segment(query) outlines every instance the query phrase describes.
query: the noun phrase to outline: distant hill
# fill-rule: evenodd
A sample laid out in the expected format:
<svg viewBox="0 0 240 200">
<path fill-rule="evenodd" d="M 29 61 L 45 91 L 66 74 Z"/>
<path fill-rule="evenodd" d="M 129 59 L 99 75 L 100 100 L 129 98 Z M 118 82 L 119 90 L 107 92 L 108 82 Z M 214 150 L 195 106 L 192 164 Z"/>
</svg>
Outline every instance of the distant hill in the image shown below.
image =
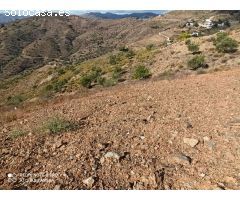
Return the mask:
<svg viewBox="0 0 240 200">
<path fill-rule="evenodd" d="M 216 12 L 204 11 L 172 11 L 161 17 L 155 17 L 148 20 L 139 20 L 135 18 L 144 18 L 152 16 L 158 16 L 159 14 L 145 12 L 139 13 L 135 12 L 129 13 L 120 13 L 114 14 L 109 12 L 104 14 L 98 13 L 100 16 L 111 17 L 122 17 L 119 19 L 106 20 L 98 18 L 90 18 L 72 15 L 68 17 L 46 17 L 31 17 L 5 24 L 4 26 L 0 26 L 0 79 L 22 72 L 27 69 L 39 68 L 54 60 L 68 62 L 74 64 L 82 62 L 106 54 L 126 45 L 130 45 L 139 42 L 139 45 L 144 46 L 151 43 L 155 44 L 164 42 L 165 38 L 159 36 L 159 32 L 178 27 L 187 20 L 193 18 L 209 18 L 209 16 L 218 15 Z M 168 33 L 169 36 L 176 36 L 175 28 L 173 34 Z M 96 11 L 94 16 L 98 16 Z"/>
<path fill-rule="evenodd" d="M 94 12 L 84 13 L 84 14 L 80 12 L 73 12 L 75 16 L 76 15 L 82 16 L 90 18 L 108 19 L 120 19 L 132 17 L 133 18 L 141 19 L 145 19 L 157 16 L 160 15 L 153 12 L 149 12 L 129 13 L 118 13 L 108 12 L 104 13 L 100 12 Z M 7 16 L 3 13 L 0 13 L 0 24 L 4 24 L 18 20 L 23 19 L 28 17 L 20 16 Z"/>
<path fill-rule="evenodd" d="M 69 17 L 32 17 L 12 22 L 0 28 L 1 37 L 0 38 L 0 77 L 7 75 L 16 74 L 28 68 L 34 68 L 39 67 L 55 59 L 59 59 L 74 62 L 79 62 L 105 54 L 131 41 L 132 42 L 139 40 L 157 31 L 152 29 L 150 24 L 133 18 L 128 18 L 120 20 L 108 20 L 85 18 L 78 16 L 71 16 Z"/>
<path fill-rule="evenodd" d="M 85 14 L 82 16 L 89 17 L 104 19 L 117 19 L 130 18 L 145 19 L 155 17 L 160 15 L 152 12 L 141 12 L 137 13 L 123 14 L 119 14 L 108 12 L 104 13 L 98 12 L 90 12 Z"/>
<path fill-rule="evenodd" d="M 0 24 L 3 24 L 15 21 L 16 20 L 25 18 L 26 17 L 20 16 L 7 16 L 4 14 L 0 14 Z"/>
</svg>

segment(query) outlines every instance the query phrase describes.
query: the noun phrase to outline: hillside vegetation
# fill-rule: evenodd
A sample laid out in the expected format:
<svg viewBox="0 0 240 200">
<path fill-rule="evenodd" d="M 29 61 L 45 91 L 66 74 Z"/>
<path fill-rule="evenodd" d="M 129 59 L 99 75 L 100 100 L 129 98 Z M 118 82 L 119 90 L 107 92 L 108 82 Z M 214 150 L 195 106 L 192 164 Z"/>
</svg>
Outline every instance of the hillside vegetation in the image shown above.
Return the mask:
<svg viewBox="0 0 240 200">
<path fill-rule="evenodd" d="M 240 121 L 239 96 L 240 89 L 239 50 L 240 35 L 239 12 L 215 11 L 172 11 L 165 15 L 143 20 L 129 18 L 113 20 L 106 20 L 83 18 L 77 16 L 65 17 L 35 17 L 10 23 L 0 29 L 0 112 L 0 189 L 240 189 L 239 175 L 240 171 L 239 128 Z M 30 183 L 31 175 L 49 171 L 58 175 L 48 182 Z M 30 176 L 13 182 L 12 177 L 23 173 Z M 209 29 L 209 20 L 213 22 Z"/>
</svg>

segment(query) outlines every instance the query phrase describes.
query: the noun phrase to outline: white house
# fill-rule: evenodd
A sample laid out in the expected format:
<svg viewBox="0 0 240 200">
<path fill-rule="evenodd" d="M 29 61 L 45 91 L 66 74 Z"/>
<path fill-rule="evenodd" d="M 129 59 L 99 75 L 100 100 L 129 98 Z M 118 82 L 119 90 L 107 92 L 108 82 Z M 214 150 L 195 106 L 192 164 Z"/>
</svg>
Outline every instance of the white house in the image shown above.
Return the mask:
<svg viewBox="0 0 240 200">
<path fill-rule="evenodd" d="M 206 19 L 204 23 L 203 24 L 199 24 L 200 26 L 206 28 L 207 29 L 211 29 L 212 28 L 214 24 L 212 20 L 210 19 Z"/>
<path fill-rule="evenodd" d="M 199 32 L 194 32 L 190 34 L 192 35 L 190 36 L 197 37 L 199 36 Z"/>
<path fill-rule="evenodd" d="M 189 19 L 185 25 L 185 27 L 190 28 L 190 27 L 194 27 L 194 20 L 193 19 Z"/>
</svg>

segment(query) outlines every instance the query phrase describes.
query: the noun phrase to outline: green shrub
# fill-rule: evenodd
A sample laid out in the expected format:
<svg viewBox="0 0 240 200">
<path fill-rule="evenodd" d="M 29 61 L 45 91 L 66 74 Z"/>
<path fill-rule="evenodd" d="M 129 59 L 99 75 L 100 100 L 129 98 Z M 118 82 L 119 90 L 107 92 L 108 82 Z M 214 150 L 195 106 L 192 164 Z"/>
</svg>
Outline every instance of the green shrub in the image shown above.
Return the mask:
<svg viewBox="0 0 240 200">
<path fill-rule="evenodd" d="M 62 75 L 65 74 L 65 70 L 61 68 L 57 70 L 58 75 Z"/>
<path fill-rule="evenodd" d="M 179 40 L 185 40 L 191 37 L 191 35 L 189 33 L 185 32 L 181 32 L 181 34 L 179 36 Z"/>
<path fill-rule="evenodd" d="M 215 46 L 218 42 L 220 42 L 221 41 L 227 37 L 228 37 L 228 34 L 225 32 L 219 32 L 218 34 L 217 32 L 217 37 L 216 38 L 212 38 L 212 40 Z"/>
<path fill-rule="evenodd" d="M 193 58 L 188 61 L 188 66 L 191 70 L 195 70 L 199 68 L 203 67 L 203 68 L 207 66 L 205 62 L 205 59 L 203 55 L 197 55 L 193 57 Z"/>
<path fill-rule="evenodd" d="M 186 42 L 188 43 L 187 46 L 189 51 L 193 53 L 199 52 L 199 45 L 194 43 L 190 41 L 191 42 Z"/>
<path fill-rule="evenodd" d="M 188 38 L 185 42 L 186 46 L 187 45 L 191 44 L 191 40 L 189 39 Z"/>
<path fill-rule="evenodd" d="M 102 72 L 101 68 L 97 67 L 94 67 L 90 72 L 84 75 L 80 78 L 80 84 L 85 87 L 88 88 L 90 88 L 95 81 L 97 83 L 99 78 L 101 77 L 102 73 Z"/>
<path fill-rule="evenodd" d="M 135 52 L 132 50 L 128 50 L 125 55 L 128 59 L 132 59 L 135 55 Z"/>
<path fill-rule="evenodd" d="M 216 50 L 221 53 L 232 53 L 236 51 L 237 51 L 238 46 L 239 46 L 237 41 L 231 38 L 227 35 L 227 33 L 222 32 L 224 33 L 219 33 L 218 32 L 217 37 L 214 41 L 214 45 L 216 46 Z"/>
<path fill-rule="evenodd" d="M 90 75 L 86 74 L 87 75 L 83 75 L 80 79 L 80 83 L 83 87 L 90 88 L 93 80 L 92 81 L 92 77 Z"/>
<path fill-rule="evenodd" d="M 9 96 L 7 99 L 7 104 L 10 105 L 18 105 L 22 103 L 25 99 L 22 95 L 16 95 L 14 96 Z"/>
<path fill-rule="evenodd" d="M 115 55 L 110 55 L 109 59 L 109 63 L 112 65 L 116 65 L 117 63 L 117 56 Z"/>
<path fill-rule="evenodd" d="M 108 87 L 116 85 L 118 81 L 121 76 L 122 72 L 122 68 L 118 66 L 116 66 L 115 68 L 114 66 L 112 73 L 112 77 L 110 78 L 108 78 L 100 76 L 97 78 L 97 82 L 100 86 L 101 85 L 105 87 Z"/>
<path fill-rule="evenodd" d="M 45 92 L 46 90 L 47 92 L 53 90 L 53 85 L 52 84 L 48 84 L 45 88 Z"/>
<path fill-rule="evenodd" d="M 10 137 L 14 139 L 20 137 L 24 136 L 28 133 L 26 131 L 20 130 L 14 130 L 10 133 Z"/>
<path fill-rule="evenodd" d="M 118 80 L 123 72 L 122 68 L 118 66 L 114 68 L 112 74 L 112 78 Z"/>
<path fill-rule="evenodd" d="M 55 92 L 59 92 L 64 90 L 65 86 L 68 81 L 65 79 L 61 80 L 57 80 L 57 81 L 53 83 L 53 89 Z"/>
<path fill-rule="evenodd" d="M 235 40 L 231 38 L 226 38 L 220 42 L 216 44 L 216 48 L 218 52 L 228 53 L 232 53 L 236 51 L 237 51 L 238 46 L 238 42 Z"/>
<path fill-rule="evenodd" d="M 133 76 L 134 79 L 145 79 L 150 77 L 151 75 L 150 70 L 144 66 L 142 65 L 138 66 L 134 71 Z"/>
<path fill-rule="evenodd" d="M 67 83 L 68 83 L 67 79 L 62 79 L 64 80 L 55 80 L 51 83 L 45 86 L 43 93 L 44 92 L 49 92 L 47 93 L 52 92 L 63 92 L 65 88 Z"/>
<path fill-rule="evenodd" d="M 66 120 L 59 117 L 52 117 L 54 118 L 49 118 L 43 125 L 42 130 L 45 132 L 52 134 L 56 134 L 72 130 L 77 126 L 75 124 L 71 122 Z"/>
<path fill-rule="evenodd" d="M 106 78 L 104 77 L 99 77 L 97 81 L 98 84 L 103 86 L 106 80 Z"/>
<path fill-rule="evenodd" d="M 102 74 L 102 69 L 99 67 L 93 67 L 90 72 L 90 74 L 89 74 L 94 81 L 96 81 L 98 77 L 100 77 Z"/>
</svg>

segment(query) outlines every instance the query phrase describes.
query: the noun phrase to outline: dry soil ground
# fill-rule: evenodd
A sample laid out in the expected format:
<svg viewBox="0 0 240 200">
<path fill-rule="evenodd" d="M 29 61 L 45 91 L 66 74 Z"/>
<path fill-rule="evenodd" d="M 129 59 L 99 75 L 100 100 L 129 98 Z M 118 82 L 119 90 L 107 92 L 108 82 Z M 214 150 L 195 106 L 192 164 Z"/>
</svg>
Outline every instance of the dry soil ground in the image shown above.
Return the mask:
<svg viewBox="0 0 240 200">
<path fill-rule="evenodd" d="M 240 69 L 235 68 L 228 71 L 222 71 L 209 74 L 194 75 L 179 79 L 169 80 L 142 81 L 132 84 L 119 85 L 96 93 L 92 93 L 84 97 L 76 98 L 69 98 L 60 102 L 47 104 L 26 109 L 21 109 L 1 114 L 7 116 L 15 112 L 19 114 L 13 122 L 5 122 L 1 128 L 0 143 L 1 148 L 0 157 L 0 188 L 5 189 L 154 189 L 240 189 L 240 95 Z M 49 117 L 58 115 L 78 123 L 78 130 L 53 135 L 36 133 L 36 127 Z M 16 128 L 28 130 L 28 135 L 14 139 L 8 136 L 11 131 Z M 41 176 L 47 179 L 39 183 L 35 183 L 33 179 L 36 174 L 36 180 L 39 180 L 39 173 L 50 173 Z"/>
</svg>

